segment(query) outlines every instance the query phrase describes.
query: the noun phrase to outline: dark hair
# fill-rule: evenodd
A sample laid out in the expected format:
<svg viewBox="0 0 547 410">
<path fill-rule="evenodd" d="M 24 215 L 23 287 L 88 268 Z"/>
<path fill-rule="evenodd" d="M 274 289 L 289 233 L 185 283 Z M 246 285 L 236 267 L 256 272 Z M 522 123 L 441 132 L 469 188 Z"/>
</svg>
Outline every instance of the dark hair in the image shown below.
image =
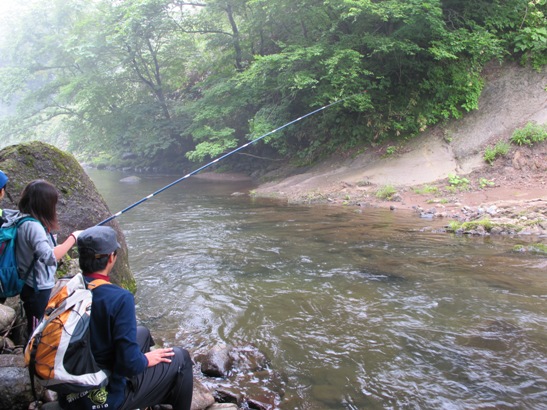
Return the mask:
<svg viewBox="0 0 547 410">
<path fill-rule="evenodd" d="M 30 182 L 23 190 L 18 205 L 18 209 L 22 212 L 30 215 L 38 220 L 50 231 L 58 229 L 58 224 L 56 208 L 58 200 L 58 193 L 56 188 L 50 183 L 44 180 L 39 179 Z"/>
<path fill-rule="evenodd" d="M 81 270 L 84 274 L 88 274 L 104 270 L 105 269 L 110 255 L 102 255 L 98 258 L 94 251 L 89 249 L 79 249 L 79 265 Z"/>
</svg>

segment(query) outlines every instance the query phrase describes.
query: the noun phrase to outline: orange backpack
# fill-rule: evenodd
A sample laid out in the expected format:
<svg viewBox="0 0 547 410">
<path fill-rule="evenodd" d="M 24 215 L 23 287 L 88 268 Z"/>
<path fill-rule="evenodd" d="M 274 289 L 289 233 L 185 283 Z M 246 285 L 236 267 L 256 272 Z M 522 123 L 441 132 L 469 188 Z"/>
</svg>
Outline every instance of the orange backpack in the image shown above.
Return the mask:
<svg viewBox="0 0 547 410">
<path fill-rule="evenodd" d="M 82 274 L 78 274 L 67 282 L 54 289 L 50 298 L 43 318 L 34 331 L 25 349 L 25 360 L 28 367 L 34 391 L 34 375 L 43 387 L 63 394 L 78 393 L 93 389 L 102 387 L 108 384 L 108 373 L 99 368 L 91 351 L 89 327 L 92 304 L 92 289 L 110 282 L 102 280 L 95 280 L 86 285 Z"/>
</svg>

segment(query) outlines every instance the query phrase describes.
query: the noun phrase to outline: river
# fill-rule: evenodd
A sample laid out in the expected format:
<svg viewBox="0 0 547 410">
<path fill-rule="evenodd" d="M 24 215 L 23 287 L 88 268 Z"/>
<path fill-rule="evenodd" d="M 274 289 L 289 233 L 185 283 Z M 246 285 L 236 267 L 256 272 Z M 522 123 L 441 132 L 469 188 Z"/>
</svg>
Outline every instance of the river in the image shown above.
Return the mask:
<svg viewBox="0 0 547 410">
<path fill-rule="evenodd" d="M 468 237 L 437 233 L 422 229 L 427 226 L 438 227 L 447 221 L 427 221 L 410 212 L 339 206 L 296 206 L 277 201 L 230 195 L 252 189 L 247 182 L 214 182 L 189 178 L 117 218 L 128 243 L 130 265 L 137 281 L 137 314 L 157 336 L 188 348 L 241 341 L 258 346 L 285 380 L 285 392 L 280 409 L 547 409 L 547 257 L 543 255 L 514 252 L 514 245 L 547 242 L 546 238 Z M 142 175 L 140 183 L 120 183 L 123 173 L 92 169 L 87 171 L 113 213 L 120 210 L 178 178 L 174 176 Z"/>
</svg>

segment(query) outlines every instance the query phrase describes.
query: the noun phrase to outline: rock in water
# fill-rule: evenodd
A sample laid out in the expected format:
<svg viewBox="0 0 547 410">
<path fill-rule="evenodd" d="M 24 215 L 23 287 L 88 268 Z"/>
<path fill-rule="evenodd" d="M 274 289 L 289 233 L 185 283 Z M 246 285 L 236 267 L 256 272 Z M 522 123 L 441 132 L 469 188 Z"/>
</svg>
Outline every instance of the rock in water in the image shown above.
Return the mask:
<svg viewBox="0 0 547 410">
<path fill-rule="evenodd" d="M 130 176 L 125 178 L 124 178 L 120 180 L 120 182 L 125 183 L 139 183 L 141 180 L 141 178 L 137 176 Z"/>
</svg>

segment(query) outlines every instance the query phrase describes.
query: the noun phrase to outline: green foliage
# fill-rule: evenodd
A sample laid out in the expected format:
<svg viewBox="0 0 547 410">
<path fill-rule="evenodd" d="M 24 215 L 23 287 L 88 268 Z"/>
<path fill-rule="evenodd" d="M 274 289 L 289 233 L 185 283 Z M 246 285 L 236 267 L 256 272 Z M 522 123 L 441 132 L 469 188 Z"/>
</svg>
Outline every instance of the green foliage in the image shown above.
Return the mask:
<svg viewBox="0 0 547 410">
<path fill-rule="evenodd" d="M 387 200 L 391 200 L 393 197 L 397 192 L 396 188 L 394 186 L 390 185 L 386 185 L 377 190 L 375 196 L 380 199 Z"/>
<path fill-rule="evenodd" d="M 504 156 L 509 152 L 510 148 L 510 144 L 504 141 L 498 141 L 494 147 L 487 147 L 484 152 L 483 159 L 490 164 L 494 164 L 493 163 L 497 157 Z"/>
<path fill-rule="evenodd" d="M 523 128 L 515 130 L 511 137 L 511 143 L 518 145 L 528 145 L 530 146 L 547 140 L 547 126 L 529 122 Z"/>
<path fill-rule="evenodd" d="M 482 190 L 483 189 L 489 186 L 494 186 L 495 184 L 494 182 L 489 180 L 485 178 L 480 178 L 479 181 L 479 186 Z"/>
<path fill-rule="evenodd" d="M 194 150 L 186 153 L 186 155 L 191 161 L 198 162 L 203 161 L 206 157 L 215 158 L 227 151 L 236 147 L 237 142 L 235 138 L 233 138 L 233 129 L 228 128 L 224 128 L 220 130 L 215 130 L 210 127 L 206 126 L 196 130 L 193 133 L 195 140 L 200 141 L 196 146 Z"/>
<path fill-rule="evenodd" d="M 547 64 L 547 29 L 546 22 L 547 4 L 547 0 L 530 0 L 526 6 L 526 12 L 518 30 L 514 34 L 512 38 L 514 45 L 514 51 L 522 54 L 521 60 L 523 64 L 530 63 L 536 70 L 540 71 L 541 67 Z"/>
<path fill-rule="evenodd" d="M 457 118 L 476 108 L 483 86 L 481 73 L 485 64 L 494 59 L 515 58 L 538 69 L 547 63 L 546 0 L 487 1 L 431 0 L 420 1 L 310 0 L 242 0 L 189 3 L 166 0 L 87 1 L 83 0 L 28 1 L 28 7 L 4 18 L 0 40 L 0 145 L 35 138 L 47 140 L 82 154 L 106 153 L 111 161 L 118 161 L 126 151 L 138 155 L 140 165 L 180 164 L 180 158 L 198 162 L 215 157 L 325 105 L 353 95 L 343 103 L 271 135 L 248 149 L 289 158 L 308 165 L 333 152 L 411 137 L 444 119 Z M 515 136 L 515 144 L 535 143 L 531 136 Z M 488 163 L 501 154 L 495 150 L 485 153 Z M 395 141 L 387 154 L 394 154 Z"/>
<path fill-rule="evenodd" d="M 459 176 L 455 174 L 449 174 L 448 176 L 448 180 L 450 187 L 456 188 L 459 190 L 465 190 L 467 189 L 469 184 L 469 180 L 467 178 Z"/>
<path fill-rule="evenodd" d="M 386 156 L 390 156 L 394 155 L 397 151 L 397 147 L 393 146 L 388 146 L 386 149 Z"/>
</svg>

